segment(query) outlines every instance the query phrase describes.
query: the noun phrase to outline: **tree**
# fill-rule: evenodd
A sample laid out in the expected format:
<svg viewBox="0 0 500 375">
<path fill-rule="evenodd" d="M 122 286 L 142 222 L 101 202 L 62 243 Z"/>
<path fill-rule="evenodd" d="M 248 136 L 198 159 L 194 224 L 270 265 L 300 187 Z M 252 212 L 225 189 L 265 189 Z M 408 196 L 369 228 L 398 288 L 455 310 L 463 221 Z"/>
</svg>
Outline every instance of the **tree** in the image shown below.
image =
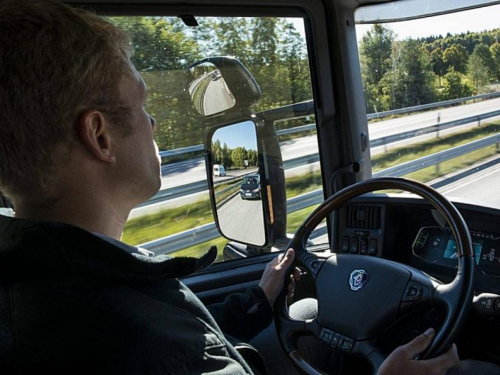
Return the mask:
<svg viewBox="0 0 500 375">
<path fill-rule="evenodd" d="M 223 154 L 219 139 L 217 139 L 212 145 L 212 153 L 213 163 L 216 164 L 224 164 L 223 161 L 224 161 Z"/>
<path fill-rule="evenodd" d="M 292 23 L 288 23 L 284 25 L 283 39 L 280 42 L 280 53 L 284 68 L 286 69 L 284 77 L 288 85 L 290 94 L 290 101 L 293 103 L 304 101 L 312 98 L 309 70 L 307 56 L 307 51 L 304 40 L 296 30 Z"/>
<path fill-rule="evenodd" d="M 266 18 L 256 18 L 251 22 L 252 32 L 251 52 L 249 53 L 251 62 L 248 68 L 260 86 L 262 94 L 262 99 L 258 106 L 259 110 L 272 108 L 283 99 L 282 81 L 277 78 L 280 63 L 278 65 L 279 58 L 277 52 L 277 47 L 279 42 L 277 29 L 278 23 L 276 18 L 264 17 Z"/>
<path fill-rule="evenodd" d="M 467 50 L 463 46 L 459 45 L 453 45 L 447 48 L 443 53 L 444 70 L 447 71 L 451 66 L 456 72 L 465 73 L 466 69 L 468 57 Z"/>
<path fill-rule="evenodd" d="M 361 40 L 360 49 L 362 65 L 362 73 L 365 89 L 365 98 L 368 112 L 376 112 L 387 109 L 382 105 L 381 98 L 384 91 L 381 82 L 385 75 L 392 70 L 393 64 L 393 52 L 394 32 L 390 29 L 379 24 L 375 24 Z"/>
<path fill-rule="evenodd" d="M 439 83 L 441 86 L 441 78 L 446 72 L 443 56 L 441 49 L 437 48 L 430 53 L 430 62 L 433 70 L 436 75 L 437 75 L 439 79 Z"/>
<path fill-rule="evenodd" d="M 420 44 L 417 40 L 411 39 L 398 43 L 398 59 L 396 67 L 393 72 L 391 77 L 392 99 L 392 108 L 400 108 L 419 105 L 433 102 L 435 97 L 434 83 L 435 79 L 430 63 L 429 58 L 425 51 L 421 49 Z"/>
<path fill-rule="evenodd" d="M 222 149 L 223 160 L 222 164 L 227 168 L 229 168 L 233 165 L 231 157 L 231 151 L 228 147 L 226 143 L 224 143 Z"/>
<path fill-rule="evenodd" d="M 447 100 L 460 98 L 467 97 L 473 95 L 474 89 L 465 81 L 465 77 L 461 73 L 455 72 L 451 67 L 450 70 L 444 77 L 444 88 L 442 94 L 442 99 Z"/>
<path fill-rule="evenodd" d="M 249 166 L 254 166 L 252 167 L 258 166 L 258 152 L 255 150 L 248 150 L 247 153 L 248 158 Z"/>
<path fill-rule="evenodd" d="M 468 62 L 467 69 L 467 74 L 472 82 L 477 93 L 481 93 L 481 88 L 489 83 L 489 77 L 487 69 L 484 65 L 483 61 L 479 55 L 473 53 L 470 57 Z"/>
<path fill-rule="evenodd" d="M 493 59 L 494 59 L 496 66 L 496 79 L 499 80 L 500 80 L 500 43 L 498 42 L 494 42 L 490 47 L 491 54 Z"/>
<path fill-rule="evenodd" d="M 243 147 L 236 147 L 236 148 L 232 150 L 231 155 L 232 164 L 238 168 L 242 168 L 245 167 L 244 160 L 248 160 L 247 153 L 246 149 Z"/>
<path fill-rule="evenodd" d="M 489 47 L 486 44 L 482 43 L 476 46 L 472 55 L 477 55 L 481 59 L 484 66 L 487 70 L 489 79 L 492 80 L 496 79 L 497 75 L 497 68 L 496 64 Z"/>
</svg>

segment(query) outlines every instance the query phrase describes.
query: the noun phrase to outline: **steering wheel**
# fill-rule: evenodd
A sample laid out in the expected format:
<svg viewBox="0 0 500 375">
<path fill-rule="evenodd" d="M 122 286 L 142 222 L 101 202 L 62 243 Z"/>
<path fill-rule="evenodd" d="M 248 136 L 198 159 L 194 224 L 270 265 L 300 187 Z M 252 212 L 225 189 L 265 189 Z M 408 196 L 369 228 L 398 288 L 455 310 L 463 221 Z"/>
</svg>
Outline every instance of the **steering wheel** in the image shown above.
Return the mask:
<svg viewBox="0 0 500 375">
<path fill-rule="evenodd" d="M 377 178 L 356 183 L 331 196 L 312 213 L 297 231 L 288 247 L 294 249 L 296 254 L 294 263 L 288 271 L 285 280 L 289 280 L 290 272 L 298 265 L 306 269 L 315 282 L 318 302 L 318 314 L 315 319 L 303 321 L 294 320 L 289 316 L 286 301 L 286 283 L 275 305 L 275 320 L 279 339 L 290 360 L 301 372 L 309 374 L 321 374 L 314 367 L 305 361 L 297 345 L 297 340 L 300 336 L 311 335 L 342 352 L 367 358 L 375 375 L 385 357 L 375 342 L 382 332 L 399 318 L 425 306 L 439 305 L 444 306 L 445 318 L 432 343 L 420 357 L 422 359 L 438 355 L 446 351 L 452 344 L 465 321 L 472 303 L 476 265 L 469 231 L 464 220 L 456 208 L 445 198 L 433 189 L 423 184 L 400 178 Z M 339 253 L 322 259 L 306 249 L 306 244 L 310 234 L 323 219 L 332 212 L 339 209 L 353 198 L 374 190 L 396 189 L 413 193 L 425 199 L 445 217 L 456 240 L 458 260 L 458 268 L 456 276 L 450 284 L 442 284 L 419 270 L 403 264 L 371 256 Z"/>
</svg>

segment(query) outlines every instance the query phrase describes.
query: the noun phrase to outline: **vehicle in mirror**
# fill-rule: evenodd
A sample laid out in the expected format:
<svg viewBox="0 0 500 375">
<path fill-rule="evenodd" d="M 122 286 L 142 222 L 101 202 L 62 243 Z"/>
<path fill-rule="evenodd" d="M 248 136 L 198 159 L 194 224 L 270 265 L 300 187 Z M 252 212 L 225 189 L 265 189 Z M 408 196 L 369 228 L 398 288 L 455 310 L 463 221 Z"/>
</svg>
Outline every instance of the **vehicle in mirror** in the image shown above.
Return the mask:
<svg viewBox="0 0 500 375">
<path fill-rule="evenodd" d="M 253 174 L 244 177 L 241 186 L 240 191 L 240 195 L 242 199 L 261 199 L 261 191 L 260 176 L 257 174 Z"/>
<path fill-rule="evenodd" d="M 263 246 L 266 242 L 265 217 L 264 212 L 262 181 L 259 169 L 259 156 L 256 127 L 251 120 L 217 128 L 209 138 L 209 162 L 213 171 L 212 186 L 211 191 L 215 209 L 216 219 L 220 232 L 229 239 L 255 246 Z"/>
<path fill-rule="evenodd" d="M 212 116 L 226 111 L 232 108 L 236 105 L 236 101 L 224 78 L 222 76 L 219 69 L 212 62 L 206 62 L 189 67 L 192 79 L 188 86 L 188 90 L 195 108 L 202 116 Z"/>
</svg>

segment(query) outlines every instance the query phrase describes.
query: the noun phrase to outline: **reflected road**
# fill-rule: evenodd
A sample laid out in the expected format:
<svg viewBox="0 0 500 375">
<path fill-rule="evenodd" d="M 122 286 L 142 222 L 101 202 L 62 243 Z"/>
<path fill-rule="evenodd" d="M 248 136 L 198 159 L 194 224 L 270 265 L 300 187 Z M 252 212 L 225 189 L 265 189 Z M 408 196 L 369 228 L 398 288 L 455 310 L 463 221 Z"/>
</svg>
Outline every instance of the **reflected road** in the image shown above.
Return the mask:
<svg viewBox="0 0 500 375">
<path fill-rule="evenodd" d="M 262 245 L 265 241 L 264 219 L 261 200 L 242 200 L 239 193 L 217 209 L 219 218 L 219 223 L 221 231 L 229 238 L 239 238 L 240 242 L 245 242 L 257 245 Z"/>
</svg>

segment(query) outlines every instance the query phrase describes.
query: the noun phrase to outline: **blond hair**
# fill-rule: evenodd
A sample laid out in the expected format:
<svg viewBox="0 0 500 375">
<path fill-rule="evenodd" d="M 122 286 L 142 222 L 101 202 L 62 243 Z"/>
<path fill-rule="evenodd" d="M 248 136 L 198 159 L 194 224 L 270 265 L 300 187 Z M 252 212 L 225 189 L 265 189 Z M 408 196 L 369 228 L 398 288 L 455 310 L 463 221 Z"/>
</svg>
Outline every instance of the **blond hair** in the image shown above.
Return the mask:
<svg viewBox="0 0 500 375">
<path fill-rule="evenodd" d="M 123 126 L 123 133 L 131 132 L 127 119 L 129 109 L 123 106 L 117 86 L 128 68 L 128 63 L 131 52 L 129 37 L 115 26 L 96 15 L 49 0 L 2 0 L 0 4 L 0 187 L 8 197 L 21 199 L 28 197 L 43 196 L 50 176 L 63 161 L 58 155 L 71 146 L 73 125 L 84 111 L 91 109 L 99 110 L 112 122 Z"/>
</svg>

